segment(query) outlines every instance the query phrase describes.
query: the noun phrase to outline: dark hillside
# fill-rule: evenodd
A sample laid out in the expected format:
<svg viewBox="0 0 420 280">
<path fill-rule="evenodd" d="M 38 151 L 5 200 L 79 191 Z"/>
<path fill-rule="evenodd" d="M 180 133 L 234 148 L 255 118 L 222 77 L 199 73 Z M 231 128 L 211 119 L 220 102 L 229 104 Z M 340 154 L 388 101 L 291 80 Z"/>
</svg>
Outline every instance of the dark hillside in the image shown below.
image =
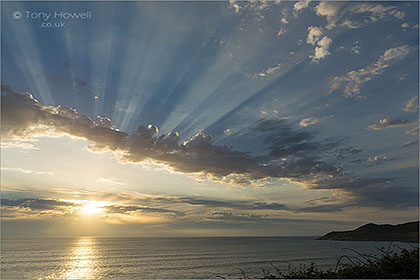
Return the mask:
<svg viewBox="0 0 420 280">
<path fill-rule="evenodd" d="M 409 242 L 413 242 L 417 243 L 419 240 L 419 221 L 415 222 L 411 222 L 397 225 L 387 225 L 389 224 L 379 225 L 371 223 L 364 225 L 354 230 L 348 231 L 334 231 L 327 234 L 318 239 L 323 240 L 343 240 L 366 241 L 394 241 Z"/>
</svg>

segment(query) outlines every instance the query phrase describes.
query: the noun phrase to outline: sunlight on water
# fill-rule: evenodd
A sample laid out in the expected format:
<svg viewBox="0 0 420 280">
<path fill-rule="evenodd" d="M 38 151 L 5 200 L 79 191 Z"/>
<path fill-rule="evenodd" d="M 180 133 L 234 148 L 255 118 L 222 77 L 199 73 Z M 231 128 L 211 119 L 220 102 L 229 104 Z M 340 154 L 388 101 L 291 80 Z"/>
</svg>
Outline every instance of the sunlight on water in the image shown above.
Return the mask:
<svg viewBox="0 0 420 280">
<path fill-rule="evenodd" d="M 95 243 L 95 239 L 90 237 L 82 237 L 75 241 L 73 249 L 72 249 L 68 267 L 69 267 L 69 271 L 65 272 L 62 278 L 69 279 L 90 279 L 95 278 L 95 269 L 96 264 L 95 255 L 95 251 L 94 247 Z"/>
</svg>

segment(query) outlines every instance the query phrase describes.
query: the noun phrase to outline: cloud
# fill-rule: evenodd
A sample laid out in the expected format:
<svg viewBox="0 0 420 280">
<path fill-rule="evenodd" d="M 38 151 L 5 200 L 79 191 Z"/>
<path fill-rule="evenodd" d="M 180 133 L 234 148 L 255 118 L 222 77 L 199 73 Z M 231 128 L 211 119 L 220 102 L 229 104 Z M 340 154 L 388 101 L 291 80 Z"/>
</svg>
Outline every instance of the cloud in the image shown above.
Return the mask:
<svg viewBox="0 0 420 280">
<path fill-rule="evenodd" d="M 418 207 L 419 200 L 418 197 L 418 191 L 410 188 L 401 186 L 395 187 L 392 183 L 398 179 L 394 178 L 388 178 L 384 177 L 374 178 L 363 178 L 348 176 L 342 176 L 334 178 L 315 180 L 312 187 L 316 189 L 332 189 L 330 190 L 339 189 L 345 191 L 350 195 L 349 201 L 357 201 L 357 206 L 389 208 L 414 207 Z"/>
<path fill-rule="evenodd" d="M 339 149 L 336 151 L 337 155 L 336 155 L 338 159 L 341 159 L 353 156 L 358 154 L 362 152 L 362 149 L 358 148 L 350 147 L 346 147 L 348 148 L 343 148 Z"/>
<path fill-rule="evenodd" d="M 300 1 L 296 2 L 293 6 L 293 13 L 296 18 L 300 12 L 305 9 L 309 6 L 310 0 L 306 0 L 304 1 Z"/>
<path fill-rule="evenodd" d="M 289 207 L 284 204 L 276 203 L 257 202 L 247 201 L 226 201 L 209 199 L 193 198 L 189 197 L 169 198 L 164 198 L 163 197 L 154 199 L 157 200 L 164 201 L 172 203 L 180 203 L 193 205 L 197 205 L 215 208 L 215 207 L 220 208 L 229 208 L 239 210 L 289 210 Z"/>
<path fill-rule="evenodd" d="M 320 2 L 315 8 L 315 11 L 318 16 L 325 16 L 327 19 L 328 24 L 325 28 L 330 29 L 335 26 L 337 19 L 338 21 L 338 16 L 340 9 L 346 4 L 343 2 L 330 2 L 322 1 L 324 2 Z"/>
<path fill-rule="evenodd" d="M 279 37 L 287 32 L 287 28 L 283 26 L 282 25 L 277 33 L 278 38 Z"/>
<path fill-rule="evenodd" d="M 147 126 L 141 125 L 133 133 L 129 134 L 110 127 L 110 122 L 94 121 L 80 114 L 75 110 L 68 107 L 60 106 L 55 107 L 42 105 L 29 94 L 19 94 L 5 91 L 2 96 L 2 138 L 29 138 L 35 135 L 67 134 L 84 138 L 94 143 L 90 149 L 104 149 L 118 152 L 121 156 L 121 160 L 131 162 L 139 162 L 149 159 L 159 163 L 165 164 L 175 171 L 183 173 L 194 173 L 209 179 L 222 182 L 236 184 L 259 184 L 258 179 L 264 182 L 269 178 L 288 178 L 292 176 L 298 180 L 302 180 L 317 170 L 321 172 L 329 172 L 336 169 L 312 159 L 305 159 L 305 153 L 315 152 L 326 145 L 309 141 L 314 136 L 303 132 L 295 132 L 285 121 L 262 122 L 257 123 L 256 131 L 270 130 L 272 135 L 267 137 L 266 142 L 269 146 L 270 154 L 268 158 L 261 157 L 255 158 L 244 152 L 234 151 L 227 147 L 214 145 L 212 137 L 203 131 L 199 131 L 191 138 L 180 145 L 178 132 L 172 132 L 165 135 L 159 135 L 158 128 L 152 125 Z M 272 158 L 277 156 L 282 157 L 295 154 L 295 159 L 288 163 L 271 163 Z M 314 168 L 308 169 L 310 164 L 316 164 L 320 169 Z"/>
<path fill-rule="evenodd" d="M 405 133 L 408 135 L 417 136 L 419 135 L 419 128 L 418 126 L 414 128 L 406 131 Z"/>
<path fill-rule="evenodd" d="M 383 162 L 388 160 L 389 159 L 385 156 L 374 156 L 370 157 L 366 160 L 369 162 L 377 164 L 383 163 Z"/>
<path fill-rule="evenodd" d="M 379 122 L 368 126 L 368 129 L 375 130 L 382 130 L 388 128 L 404 127 L 407 126 L 411 125 L 416 122 L 415 121 L 401 120 L 394 120 L 385 118 L 380 120 L 379 121 Z"/>
<path fill-rule="evenodd" d="M 32 142 L 34 141 L 29 141 L 11 140 L 5 140 L 1 141 L 1 149 L 12 149 L 31 150 L 39 150 L 39 148 L 37 148 Z"/>
<path fill-rule="evenodd" d="M 332 79 L 330 83 L 330 87 L 329 94 L 330 94 L 343 87 L 344 87 L 344 92 L 343 96 L 348 98 L 352 97 L 361 98 L 361 87 L 366 83 L 370 81 L 375 77 L 383 73 L 385 69 L 386 69 L 396 62 L 398 62 L 409 54 L 410 50 L 409 46 L 403 44 L 402 46 L 391 48 L 385 51 L 384 54 L 380 56 L 378 60 L 374 62 L 363 68 L 357 70 L 353 70 L 341 76 L 337 76 Z"/>
<path fill-rule="evenodd" d="M 418 140 L 414 141 L 410 141 L 404 142 L 402 146 L 403 148 L 415 145 L 417 146 L 419 142 Z"/>
<path fill-rule="evenodd" d="M 19 168 L 13 168 L 5 167 L 1 167 L 1 170 L 6 171 L 19 172 L 25 174 L 43 175 L 47 175 L 51 176 L 55 175 L 51 172 L 47 171 L 39 171 L 27 169 Z"/>
<path fill-rule="evenodd" d="M 376 3 L 351 3 L 336 1 L 338 2 L 328 1 L 321 1 L 315 8 L 316 14 L 319 16 L 326 17 L 327 22 L 326 29 L 331 29 L 338 26 L 341 27 L 352 28 L 350 29 L 360 28 L 370 23 L 390 17 L 402 20 L 404 19 L 404 13 L 398 10 L 395 6 L 383 5 Z M 355 15 L 359 16 L 356 19 Z"/>
<path fill-rule="evenodd" d="M 152 207 L 140 206 L 128 205 L 130 206 L 124 205 L 120 205 L 114 204 L 116 205 L 110 205 L 102 207 L 102 208 L 106 210 L 107 213 L 118 214 L 131 214 L 134 212 L 156 213 L 163 214 L 169 214 L 184 215 L 184 213 L 178 211 L 168 210 L 168 209 Z"/>
<path fill-rule="evenodd" d="M 99 182 L 111 184 L 118 185 L 125 185 L 125 184 L 118 181 L 114 179 L 110 178 L 99 177 L 98 180 Z"/>
<path fill-rule="evenodd" d="M 311 118 L 306 118 L 302 119 L 299 123 L 300 126 L 305 127 L 313 125 L 317 123 L 318 123 L 319 119 L 318 118 L 310 117 Z"/>
<path fill-rule="evenodd" d="M 342 220 L 329 220 L 307 219 L 294 219 L 288 218 L 270 217 L 266 215 L 260 215 L 251 213 L 247 213 L 223 212 L 219 211 L 217 212 L 208 212 L 205 218 L 209 221 L 227 222 L 231 222 L 241 224 L 247 224 L 257 225 L 261 224 L 268 225 L 273 225 L 277 226 L 285 223 L 289 224 L 292 223 L 298 225 L 303 223 L 307 223 L 316 225 L 325 224 L 332 224 L 337 225 L 346 224 L 350 223 Z M 317 208 L 321 209 L 323 207 L 313 207 L 314 209 Z M 329 207 L 332 209 L 335 207 Z M 317 212 L 322 212 L 321 210 Z"/>
<path fill-rule="evenodd" d="M 414 97 L 410 99 L 402 110 L 408 112 L 417 112 L 419 108 L 419 105 L 418 98 L 419 97 L 415 96 Z"/>
<path fill-rule="evenodd" d="M 226 135 L 228 135 L 232 133 L 232 130 L 229 128 L 227 128 L 222 132 Z"/>
<path fill-rule="evenodd" d="M 166 135 L 159 135 L 158 127 L 141 125 L 132 133 L 123 132 L 110 126 L 110 122 L 106 121 L 92 120 L 80 114 L 76 110 L 62 106 L 43 106 L 29 94 L 20 94 L 7 91 L 2 93 L 1 118 L 3 140 L 29 138 L 35 135 L 52 135 L 67 134 L 85 139 L 93 143 L 90 149 L 108 150 L 117 153 L 121 161 L 134 163 L 150 160 L 166 166 L 176 172 L 192 174 L 197 177 L 233 185 L 260 186 L 273 182 L 283 180 L 303 185 L 315 189 L 337 189 L 352 194 L 358 182 L 363 185 L 368 178 L 357 179 L 353 184 L 333 185 L 353 178 L 336 163 L 340 149 L 345 149 L 338 138 L 317 139 L 316 134 L 295 126 L 286 119 L 261 119 L 249 130 L 253 137 L 263 139 L 264 154 L 253 156 L 246 152 L 235 151 L 228 147 L 215 145 L 213 137 L 201 131 L 182 143 L 177 132 L 171 132 Z M 254 210 L 261 209 L 288 209 L 287 205 L 268 203 L 240 203 L 235 206 Z M 183 202 L 209 204 L 213 202 L 194 199 Z M 383 121 L 382 126 L 396 125 L 401 123 Z M 220 207 L 230 207 L 228 202 L 217 202 Z"/>
<path fill-rule="evenodd" d="M 265 17 L 261 14 L 261 12 L 281 3 L 282 2 L 278 0 L 270 1 L 265 0 L 259 1 L 245 1 L 229 0 L 229 8 L 233 10 L 234 13 L 238 14 L 244 12 L 249 12 L 253 14 L 257 19 L 258 20 L 259 20 Z"/>
<path fill-rule="evenodd" d="M 318 42 L 318 46 L 315 48 L 315 52 L 313 56 L 311 56 L 313 62 L 316 62 L 322 59 L 331 54 L 329 50 L 330 45 L 332 42 L 332 40 L 328 37 L 324 36 L 323 39 Z"/>
<path fill-rule="evenodd" d="M 35 199 L 31 198 L 19 199 L 3 199 L 2 197 L 1 202 L 1 206 L 4 207 L 11 207 L 26 208 L 33 211 L 56 210 L 57 208 L 66 207 L 72 207 L 76 205 L 75 203 L 70 202 L 51 199 Z"/>
<path fill-rule="evenodd" d="M 86 201 L 80 200 L 75 201 L 46 198 L 33 198 L 11 199 L 2 198 L 1 201 L 1 206 L 3 210 L 7 209 L 9 212 L 8 218 L 17 219 L 32 217 L 34 218 L 39 217 L 44 217 L 45 215 L 54 216 L 77 214 L 77 210 L 81 208 Z M 103 211 L 102 216 L 112 219 L 116 217 L 115 214 L 122 215 L 130 215 L 130 216 L 138 214 L 139 216 L 147 214 L 168 215 L 172 215 L 181 216 L 185 215 L 183 212 L 162 208 L 139 205 L 131 205 L 112 203 L 106 203 L 98 207 Z"/>
<path fill-rule="evenodd" d="M 378 20 L 390 16 L 396 18 L 400 20 L 403 20 L 405 15 L 404 12 L 399 11 L 395 6 L 386 6 L 376 3 L 360 3 L 362 4 L 351 5 L 349 6 L 348 11 L 358 14 L 366 14 L 371 21 L 373 22 Z"/>
<path fill-rule="evenodd" d="M 322 59 L 331 54 L 329 50 L 330 46 L 332 42 L 331 38 L 324 36 L 321 40 L 321 37 L 323 34 L 322 28 L 311 26 L 309 27 L 308 28 L 308 33 L 306 41 L 309 44 L 316 46 L 314 51 L 314 55 L 310 56 L 311 57 L 313 62 L 317 62 L 321 59 Z"/>
<path fill-rule="evenodd" d="M 343 211 L 341 210 L 346 207 L 352 206 L 354 205 L 350 205 L 344 204 L 345 205 L 337 204 L 323 204 L 325 205 L 320 205 L 304 207 L 298 209 L 297 212 L 303 212 L 322 213 L 330 213 Z"/>
<path fill-rule="evenodd" d="M 323 154 L 322 153 L 329 151 L 339 145 L 339 141 L 335 139 L 324 139 L 320 141 L 314 141 L 315 135 L 311 132 L 292 129 L 288 124 L 286 119 L 281 119 L 277 120 L 263 120 L 258 123 L 256 129 L 261 132 L 270 132 L 269 136 L 265 137 L 265 142 L 269 151 L 269 155 L 274 158 L 284 158 L 292 155 L 295 160 L 290 160 L 289 163 L 290 170 L 294 170 L 292 173 L 296 176 L 295 172 L 310 173 L 310 168 L 320 167 L 323 171 L 319 170 L 319 172 L 327 172 L 337 173 L 334 166 L 323 162 L 319 162 L 315 159 Z"/>
<path fill-rule="evenodd" d="M 269 67 L 265 70 L 257 74 L 258 77 L 266 77 L 272 74 L 280 69 L 280 64 L 275 65 L 277 66 Z"/>
<path fill-rule="evenodd" d="M 310 26 L 309 28 L 308 26 L 308 32 L 309 30 L 306 41 L 309 44 L 315 45 L 319 40 L 321 37 L 323 33 L 321 28 L 319 27 L 314 26 Z"/>
</svg>

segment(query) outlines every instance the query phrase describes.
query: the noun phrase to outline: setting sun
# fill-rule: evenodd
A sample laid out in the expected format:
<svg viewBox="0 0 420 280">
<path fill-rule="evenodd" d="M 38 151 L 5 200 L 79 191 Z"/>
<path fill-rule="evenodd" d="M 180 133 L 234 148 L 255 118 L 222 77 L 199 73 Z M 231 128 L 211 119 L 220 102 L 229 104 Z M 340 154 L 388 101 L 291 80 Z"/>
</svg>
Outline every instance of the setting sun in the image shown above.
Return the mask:
<svg viewBox="0 0 420 280">
<path fill-rule="evenodd" d="M 90 201 L 83 204 L 80 209 L 81 214 L 86 215 L 90 215 L 103 213 L 104 211 L 105 210 L 101 207 L 105 206 L 106 203 L 102 202 L 94 201 Z"/>
</svg>

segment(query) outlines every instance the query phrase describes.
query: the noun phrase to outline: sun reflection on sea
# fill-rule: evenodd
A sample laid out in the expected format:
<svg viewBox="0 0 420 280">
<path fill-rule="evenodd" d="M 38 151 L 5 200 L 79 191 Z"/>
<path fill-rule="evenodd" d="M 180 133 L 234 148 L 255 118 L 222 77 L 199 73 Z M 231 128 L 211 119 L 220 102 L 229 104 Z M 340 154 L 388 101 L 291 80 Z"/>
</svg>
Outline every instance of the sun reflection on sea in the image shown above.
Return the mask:
<svg viewBox="0 0 420 280">
<path fill-rule="evenodd" d="M 89 279 L 96 278 L 95 271 L 96 264 L 95 251 L 95 239 L 90 237 L 82 237 L 77 239 L 72 250 L 69 262 L 68 269 L 65 273 L 62 278 L 67 279 Z"/>
</svg>

